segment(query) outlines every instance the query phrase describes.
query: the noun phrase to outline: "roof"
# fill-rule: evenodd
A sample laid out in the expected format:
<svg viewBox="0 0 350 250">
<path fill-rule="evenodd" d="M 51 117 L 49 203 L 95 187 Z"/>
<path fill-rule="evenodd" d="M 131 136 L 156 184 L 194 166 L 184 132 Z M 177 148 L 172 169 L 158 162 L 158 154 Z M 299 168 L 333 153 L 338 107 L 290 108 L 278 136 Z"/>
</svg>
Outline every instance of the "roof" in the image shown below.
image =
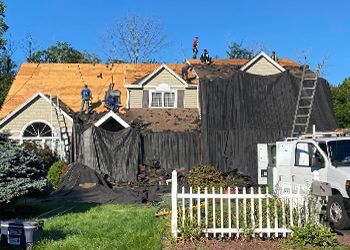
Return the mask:
<svg viewBox="0 0 350 250">
<path fill-rule="evenodd" d="M 236 69 L 239 69 L 247 63 L 253 59 L 213 59 L 213 65 L 232 65 L 236 66 Z M 278 60 L 278 64 L 283 67 L 286 68 L 293 68 L 300 67 L 300 65 L 290 59 L 286 58 L 282 58 Z M 192 64 L 196 65 L 197 64 L 201 64 L 200 60 L 196 59 L 189 59 L 188 61 Z"/>
<path fill-rule="evenodd" d="M 200 121 L 199 116 L 198 109 L 188 109 L 184 108 L 170 109 L 138 109 L 133 109 L 127 110 L 125 114 L 118 115 L 125 121 L 133 127 L 137 127 L 155 132 L 170 131 L 178 132 L 189 131 L 199 131 L 199 125 Z"/>
<path fill-rule="evenodd" d="M 5 117 L 37 92 L 41 92 L 45 95 L 57 96 L 63 102 L 75 112 L 79 111 L 81 103 L 81 90 L 86 82 L 92 91 L 93 99 L 93 105 L 98 106 L 94 109 L 99 112 L 106 110 L 100 101 L 104 99 L 105 94 L 112 79 L 115 84 L 114 88 L 121 92 L 121 102 L 125 107 L 126 101 L 126 91 L 125 84 L 130 84 L 150 74 L 160 66 L 159 64 L 88 64 L 41 64 L 25 63 L 21 65 L 0 111 L 0 118 Z M 181 70 L 184 64 L 170 64 L 166 65 L 176 73 L 181 75 Z"/>
</svg>

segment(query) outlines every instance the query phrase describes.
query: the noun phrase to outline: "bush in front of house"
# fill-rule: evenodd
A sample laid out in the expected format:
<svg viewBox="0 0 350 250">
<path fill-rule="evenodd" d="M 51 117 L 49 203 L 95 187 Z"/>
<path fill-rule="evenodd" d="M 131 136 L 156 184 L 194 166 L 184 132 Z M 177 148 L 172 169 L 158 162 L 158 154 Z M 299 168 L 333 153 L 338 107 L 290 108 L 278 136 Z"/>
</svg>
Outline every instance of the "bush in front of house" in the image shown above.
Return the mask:
<svg viewBox="0 0 350 250">
<path fill-rule="evenodd" d="M 23 147 L 29 151 L 30 151 L 37 155 L 40 160 L 41 160 L 46 171 L 48 171 L 51 166 L 60 159 L 59 158 L 57 154 L 57 153 L 52 151 L 49 146 L 45 144 L 44 147 L 35 143 L 35 142 L 28 141 L 24 141 L 22 145 L 23 145 Z"/>
<path fill-rule="evenodd" d="M 293 233 L 292 238 L 293 243 L 299 246 L 304 246 L 325 247 L 334 247 L 338 245 L 336 234 L 332 232 L 332 230 L 328 227 L 324 226 L 320 224 L 312 223 L 308 223 L 301 227 L 296 227 L 292 228 Z"/>
<path fill-rule="evenodd" d="M 188 185 L 194 189 L 193 191 L 195 192 L 197 191 L 197 187 L 200 187 L 203 192 L 206 186 L 207 188 L 210 193 L 213 186 L 217 190 L 221 187 L 225 188 L 226 184 L 226 183 L 223 176 L 221 172 L 214 167 L 210 165 L 200 164 L 194 168 L 189 172 L 188 179 Z"/>
<path fill-rule="evenodd" d="M 9 139 L 7 134 L 0 134 L 0 207 L 3 207 L 15 202 L 18 198 L 41 193 L 47 190 L 49 186 L 46 176 L 47 173 L 44 168 L 42 163 L 35 154 L 25 149 Z"/>
<path fill-rule="evenodd" d="M 49 181 L 56 190 L 59 187 L 62 177 L 67 170 L 68 166 L 66 162 L 62 160 L 60 160 L 56 162 L 50 167 L 48 174 L 48 177 L 47 177 Z"/>
</svg>

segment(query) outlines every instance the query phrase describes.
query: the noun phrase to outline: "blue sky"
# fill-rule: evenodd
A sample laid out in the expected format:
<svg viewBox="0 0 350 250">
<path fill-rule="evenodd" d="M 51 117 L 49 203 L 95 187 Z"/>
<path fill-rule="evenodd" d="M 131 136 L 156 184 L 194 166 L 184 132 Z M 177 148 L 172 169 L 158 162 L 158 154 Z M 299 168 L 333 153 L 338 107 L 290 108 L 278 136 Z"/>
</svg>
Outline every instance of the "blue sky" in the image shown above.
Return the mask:
<svg viewBox="0 0 350 250">
<path fill-rule="evenodd" d="M 350 1 L 346 0 L 331 1 L 327 0 L 314 0 L 310 1 L 302 0 L 287 1 L 277 0 L 247 0 L 243 1 L 225 0 L 208 1 L 164 0 L 49 0 L 4 0 L 7 6 L 6 21 L 10 28 L 8 33 L 15 47 L 14 59 L 19 64 L 25 61 L 25 55 L 22 44 L 27 34 L 31 34 L 38 43 L 40 49 L 44 49 L 58 41 L 68 41 L 75 49 L 86 50 L 104 57 L 103 48 L 101 37 L 109 25 L 113 24 L 116 18 L 124 16 L 128 13 L 135 13 L 145 16 L 150 16 L 160 19 L 171 43 L 171 47 L 159 55 L 158 60 L 166 62 L 177 62 L 182 61 L 184 57 L 191 57 L 191 48 L 194 35 L 200 37 L 200 51 L 206 47 L 212 56 L 226 57 L 225 52 L 230 41 L 242 41 L 247 46 L 257 48 L 264 47 L 268 53 L 275 49 L 279 57 L 288 57 L 295 60 L 305 51 L 313 67 L 326 57 L 325 76 L 332 84 L 338 84 L 350 75 Z"/>
</svg>

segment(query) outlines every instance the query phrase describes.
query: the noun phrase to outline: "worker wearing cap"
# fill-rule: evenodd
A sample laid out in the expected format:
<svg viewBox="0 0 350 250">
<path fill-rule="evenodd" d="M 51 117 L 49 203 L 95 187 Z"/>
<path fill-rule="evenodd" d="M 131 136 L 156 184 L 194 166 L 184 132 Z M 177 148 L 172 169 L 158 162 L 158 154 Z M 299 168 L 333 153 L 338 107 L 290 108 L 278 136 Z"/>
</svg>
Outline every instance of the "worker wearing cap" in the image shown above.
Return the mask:
<svg viewBox="0 0 350 250">
<path fill-rule="evenodd" d="M 83 111 L 84 107 L 85 103 L 86 105 L 86 114 L 90 113 L 89 112 L 90 107 L 89 106 L 89 102 L 91 98 L 91 90 L 89 89 L 87 84 L 85 84 L 85 86 L 82 90 L 81 92 L 82 100 L 81 104 L 80 113 Z"/>
<path fill-rule="evenodd" d="M 210 57 L 209 56 L 207 49 L 204 49 L 204 50 L 200 58 L 201 62 L 209 65 L 210 64 L 212 63 L 212 58 Z"/>
</svg>

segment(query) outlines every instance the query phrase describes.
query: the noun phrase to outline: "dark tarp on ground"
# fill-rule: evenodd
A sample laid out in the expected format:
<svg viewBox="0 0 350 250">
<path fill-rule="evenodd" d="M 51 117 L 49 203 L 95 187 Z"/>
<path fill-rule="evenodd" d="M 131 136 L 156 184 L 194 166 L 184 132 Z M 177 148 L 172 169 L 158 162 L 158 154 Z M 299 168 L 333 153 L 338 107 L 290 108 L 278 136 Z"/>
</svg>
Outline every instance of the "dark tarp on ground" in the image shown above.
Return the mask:
<svg viewBox="0 0 350 250">
<path fill-rule="evenodd" d="M 176 168 L 182 168 L 189 170 L 200 163 L 200 137 L 198 132 L 168 132 L 161 132 L 157 133 L 149 132 L 142 133 L 142 161 L 144 165 L 158 165 L 163 169 L 169 171 L 173 170 Z"/>
<path fill-rule="evenodd" d="M 258 76 L 238 71 L 227 78 L 207 79 L 203 76 L 200 81 L 200 91 L 203 145 L 203 161 L 213 165 L 224 172 L 236 169 L 251 176 L 257 182 L 257 143 L 263 143 L 274 142 L 290 136 L 299 88 L 300 80 L 287 72 L 270 76 Z M 334 130 L 336 126 L 335 118 L 332 109 L 330 88 L 324 79 L 319 79 L 310 121 L 310 129 L 312 124 L 316 124 L 317 130 L 322 131 Z"/>
<path fill-rule="evenodd" d="M 104 179 L 102 174 L 98 174 L 90 168 L 80 164 L 76 164 L 71 167 L 63 178 L 59 188 L 55 192 L 51 194 L 47 200 L 50 200 L 60 202 L 73 202 L 96 203 L 143 203 L 153 201 L 161 201 L 161 194 L 169 193 L 171 186 L 150 185 L 146 186 L 142 185 L 136 186 L 121 186 L 116 189 L 111 189 Z"/>
</svg>

